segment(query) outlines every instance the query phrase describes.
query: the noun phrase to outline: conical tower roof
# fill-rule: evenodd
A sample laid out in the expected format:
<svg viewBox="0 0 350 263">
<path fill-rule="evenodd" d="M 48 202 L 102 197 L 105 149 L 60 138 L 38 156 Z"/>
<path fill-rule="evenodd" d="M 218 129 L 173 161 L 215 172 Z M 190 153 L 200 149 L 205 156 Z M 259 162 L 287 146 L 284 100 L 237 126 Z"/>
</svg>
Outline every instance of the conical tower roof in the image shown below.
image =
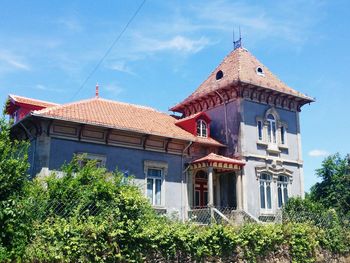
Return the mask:
<svg viewBox="0 0 350 263">
<path fill-rule="evenodd" d="M 265 66 L 246 49 L 242 47 L 239 47 L 226 56 L 220 64 L 198 88 L 188 97 L 185 100 L 171 108 L 170 110 L 182 112 L 183 107 L 188 104 L 221 89 L 234 84 L 250 84 L 250 85 L 299 98 L 305 102 L 305 103 L 314 101 L 313 99 L 289 87 L 279 79 Z"/>
</svg>

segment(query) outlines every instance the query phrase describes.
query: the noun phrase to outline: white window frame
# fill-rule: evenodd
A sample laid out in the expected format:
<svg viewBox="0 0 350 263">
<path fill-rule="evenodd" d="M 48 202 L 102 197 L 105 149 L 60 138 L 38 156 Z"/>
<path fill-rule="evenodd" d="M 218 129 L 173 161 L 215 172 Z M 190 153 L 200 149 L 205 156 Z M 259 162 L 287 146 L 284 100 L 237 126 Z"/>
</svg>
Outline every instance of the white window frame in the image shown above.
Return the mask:
<svg viewBox="0 0 350 263">
<path fill-rule="evenodd" d="M 260 210 L 264 213 L 271 213 L 273 210 L 273 203 L 274 205 L 273 198 L 273 188 L 272 186 L 273 182 L 273 178 L 271 174 L 263 172 L 263 173 L 260 174 L 259 179 L 259 204 Z M 264 188 L 264 198 L 265 208 L 263 208 L 261 202 L 262 202 L 261 197 L 261 186 L 265 187 Z M 271 207 L 269 209 L 268 204 L 267 191 L 268 185 L 270 188 L 270 203 Z M 262 175 L 266 175 L 270 178 L 268 179 L 262 179 Z"/>
<path fill-rule="evenodd" d="M 268 142 L 272 144 L 277 144 L 277 125 L 276 116 L 275 116 L 271 113 L 267 116 L 266 120 L 268 124 L 267 130 L 268 132 Z M 270 114 L 273 118 L 274 119 L 269 118 Z"/>
<path fill-rule="evenodd" d="M 279 143 L 281 147 L 287 147 L 287 125 L 282 123 L 280 126 L 279 131 Z M 284 132 L 283 133 L 283 137 L 282 136 L 282 128 Z M 283 138 L 284 138 L 284 144 L 282 139 Z"/>
<path fill-rule="evenodd" d="M 279 209 L 283 207 L 288 200 L 289 198 L 289 189 L 288 184 L 289 186 L 289 180 L 288 176 L 284 175 L 279 175 L 277 178 L 277 205 Z M 282 204 L 280 205 L 279 199 L 280 201 L 279 192 L 279 188 L 281 188 L 281 198 Z M 287 192 L 287 200 L 284 199 L 286 199 L 285 197 L 284 190 L 288 191 Z M 286 180 L 281 181 L 280 178 L 280 176 L 284 177 Z"/>
<path fill-rule="evenodd" d="M 85 152 L 78 152 L 77 155 L 82 156 L 83 156 L 88 160 L 94 160 L 99 161 L 100 165 L 97 166 L 99 167 L 105 167 L 106 163 L 106 157 L 105 155 L 89 153 Z"/>
<path fill-rule="evenodd" d="M 198 119 L 200 120 L 197 120 L 196 127 L 197 136 L 206 138 L 207 136 L 208 138 L 208 126 L 207 122 L 202 119 Z M 203 131 L 205 131 L 205 135 L 204 133 Z"/>
<path fill-rule="evenodd" d="M 166 162 L 158 161 L 145 160 L 144 163 L 144 169 L 145 183 L 144 192 L 147 199 L 148 197 L 148 191 L 147 193 L 148 187 L 148 179 L 153 179 L 152 187 L 152 200 L 151 205 L 154 207 L 159 207 L 163 208 L 165 205 L 165 180 L 167 176 L 168 170 L 168 165 Z M 155 199 L 156 201 L 155 186 L 156 188 L 155 180 L 160 178 L 161 182 L 160 204 L 156 204 Z M 150 169 L 161 170 L 161 177 L 156 177 L 148 176 L 148 170 Z"/>
</svg>

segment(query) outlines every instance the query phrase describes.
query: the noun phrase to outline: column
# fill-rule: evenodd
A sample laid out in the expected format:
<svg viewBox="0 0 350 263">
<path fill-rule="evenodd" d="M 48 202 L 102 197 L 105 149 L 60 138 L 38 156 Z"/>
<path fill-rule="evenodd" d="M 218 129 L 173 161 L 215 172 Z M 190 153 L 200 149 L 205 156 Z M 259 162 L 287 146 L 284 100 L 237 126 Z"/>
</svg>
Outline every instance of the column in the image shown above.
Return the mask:
<svg viewBox="0 0 350 263">
<path fill-rule="evenodd" d="M 236 196 L 237 210 L 242 210 L 243 206 L 242 208 L 242 176 L 240 171 L 236 171 Z"/>
<path fill-rule="evenodd" d="M 208 206 L 211 207 L 212 207 L 214 203 L 213 194 L 213 167 L 209 167 L 208 170 Z"/>
<path fill-rule="evenodd" d="M 215 200 L 217 200 L 213 203 L 216 204 L 217 206 L 221 206 L 220 193 L 220 176 L 219 174 L 215 174 L 216 180 L 216 193 Z"/>
</svg>

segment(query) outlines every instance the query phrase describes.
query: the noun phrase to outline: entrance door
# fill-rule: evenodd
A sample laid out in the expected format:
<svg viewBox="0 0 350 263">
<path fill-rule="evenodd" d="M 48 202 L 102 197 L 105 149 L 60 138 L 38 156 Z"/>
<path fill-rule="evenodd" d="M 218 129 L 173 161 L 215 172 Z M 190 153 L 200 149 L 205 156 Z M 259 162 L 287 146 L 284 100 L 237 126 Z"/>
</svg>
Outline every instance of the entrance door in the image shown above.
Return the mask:
<svg viewBox="0 0 350 263">
<path fill-rule="evenodd" d="M 223 207 L 227 207 L 236 209 L 236 178 L 235 173 L 223 173 L 225 174 L 220 174 L 220 206 Z"/>
<path fill-rule="evenodd" d="M 201 170 L 197 172 L 195 177 L 194 192 L 194 203 L 195 207 L 204 207 L 208 205 L 208 177 L 206 172 Z"/>
</svg>

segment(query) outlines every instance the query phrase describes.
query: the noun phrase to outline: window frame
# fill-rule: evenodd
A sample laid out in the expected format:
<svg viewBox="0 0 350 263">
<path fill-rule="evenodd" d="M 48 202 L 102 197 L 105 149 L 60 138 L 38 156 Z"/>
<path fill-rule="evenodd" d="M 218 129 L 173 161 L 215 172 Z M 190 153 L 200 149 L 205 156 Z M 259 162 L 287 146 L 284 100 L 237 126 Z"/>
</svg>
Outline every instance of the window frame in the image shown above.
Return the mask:
<svg viewBox="0 0 350 263">
<path fill-rule="evenodd" d="M 273 210 L 273 190 L 272 186 L 273 182 L 273 177 L 271 174 L 264 172 L 259 175 L 259 192 L 260 210 L 263 211 L 265 213 L 271 213 Z M 267 190 L 269 186 L 270 203 L 268 203 L 268 197 Z M 262 186 L 264 190 L 263 194 L 264 196 L 263 198 L 265 199 L 262 199 L 262 194 L 261 188 Z M 265 174 L 268 178 L 269 179 L 262 178 Z M 262 201 L 264 201 L 264 207 L 263 207 L 262 203 L 263 205 Z M 270 208 L 269 206 L 270 204 Z"/>
<path fill-rule="evenodd" d="M 267 116 L 266 120 L 268 125 L 267 129 L 268 133 L 268 142 L 272 144 L 277 144 L 277 125 L 276 116 L 273 115 L 275 114 L 269 113 Z M 272 119 L 269 117 L 272 116 Z"/>
<path fill-rule="evenodd" d="M 85 159 L 90 160 L 96 160 L 97 167 L 102 168 L 106 166 L 106 162 L 107 158 L 106 155 L 90 153 L 86 152 L 79 152 L 75 154 L 79 156 L 85 157 Z M 82 166 L 82 163 L 81 164 Z"/>
<path fill-rule="evenodd" d="M 278 175 L 277 180 L 277 206 L 280 210 L 283 207 L 288 200 L 289 198 L 289 191 L 288 187 L 289 183 L 289 177 L 285 175 Z M 285 180 L 280 180 L 281 177 L 285 178 Z M 285 196 L 285 193 L 287 193 L 287 196 Z M 278 190 L 281 189 L 281 191 Z M 280 201 L 281 199 L 281 203 Z"/>
<path fill-rule="evenodd" d="M 263 121 L 259 119 L 258 121 L 257 119 L 257 133 L 258 141 L 264 141 L 264 126 Z M 260 127 L 259 125 L 260 123 Z"/>
<path fill-rule="evenodd" d="M 152 206 L 161 206 L 162 202 L 162 196 L 163 176 L 163 169 L 159 168 L 149 167 L 147 169 L 147 174 L 146 178 L 147 188 L 146 195 Z M 150 199 L 149 193 L 148 192 L 149 190 L 148 185 L 149 187 L 149 183 L 150 179 L 152 182 L 152 202 Z M 160 171 L 160 176 L 149 175 L 149 170 Z M 157 190 L 157 182 L 159 182 L 160 180 L 160 191 L 158 191 Z M 159 203 L 158 200 L 158 195 L 157 197 L 158 192 L 159 192 Z"/>
<path fill-rule="evenodd" d="M 165 195 L 166 179 L 168 171 L 168 164 L 165 162 L 159 161 L 145 160 L 144 163 L 144 177 L 145 183 L 144 192 L 147 199 L 149 200 L 148 193 L 148 179 L 152 179 L 153 180 L 152 187 L 152 200 L 151 205 L 154 207 L 160 208 L 164 208 L 165 206 Z M 161 181 L 160 188 L 160 202 L 159 204 L 155 202 L 156 198 L 156 181 L 157 179 Z M 161 170 L 161 177 L 151 176 L 148 175 L 148 169 Z"/>
<path fill-rule="evenodd" d="M 208 129 L 209 125 L 208 124 L 205 120 L 201 119 L 198 119 L 196 123 L 196 133 L 198 137 L 200 137 L 207 138 L 208 136 Z M 202 132 L 205 131 L 205 134 Z"/>
<path fill-rule="evenodd" d="M 279 134 L 280 140 L 279 138 L 279 143 L 281 147 L 287 147 L 288 143 L 287 138 L 288 137 L 287 134 L 287 125 L 283 123 L 280 126 L 279 130 Z"/>
</svg>

